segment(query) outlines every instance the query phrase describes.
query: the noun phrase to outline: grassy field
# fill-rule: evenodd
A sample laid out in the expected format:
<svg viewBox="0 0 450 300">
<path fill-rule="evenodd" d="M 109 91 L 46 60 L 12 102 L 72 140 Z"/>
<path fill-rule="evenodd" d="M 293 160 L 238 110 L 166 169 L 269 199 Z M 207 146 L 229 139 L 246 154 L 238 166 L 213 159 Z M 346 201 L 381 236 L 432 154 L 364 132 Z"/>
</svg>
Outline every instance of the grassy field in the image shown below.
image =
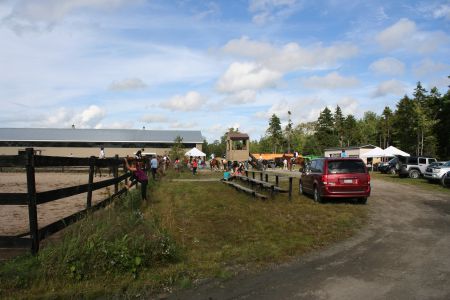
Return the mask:
<svg viewBox="0 0 450 300">
<path fill-rule="evenodd" d="M 348 237 L 364 225 L 367 214 L 367 206 L 344 203 L 315 204 L 311 199 L 297 194 L 298 190 L 294 188 L 294 196 L 291 202 L 285 193 L 267 201 L 256 200 L 219 182 L 194 182 L 174 181 L 170 179 L 192 179 L 192 174 L 186 172 L 179 174 L 171 174 L 150 185 L 150 203 L 141 203 L 137 191 L 133 191 L 110 207 L 69 227 L 59 239 L 47 244 L 37 257 L 21 257 L 0 266 L 0 298 L 22 298 L 97 297 L 101 295 L 132 297 L 168 292 L 173 289 L 190 287 L 200 280 L 208 278 L 229 278 L 240 272 L 251 272 L 275 263 L 286 262 Z M 201 172 L 195 178 L 221 178 L 222 172 Z"/>
<path fill-rule="evenodd" d="M 423 188 L 427 190 L 441 192 L 445 193 L 450 194 L 450 188 L 446 188 L 442 186 L 439 182 L 431 182 L 431 183 L 427 180 L 423 178 L 416 179 L 406 178 L 401 178 L 397 175 L 385 174 L 378 172 L 371 172 L 371 177 L 375 179 L 379 179 L 384 180 L 395 183 L 405 185 L 412 185 L 417 186 Z"/>
</svg>

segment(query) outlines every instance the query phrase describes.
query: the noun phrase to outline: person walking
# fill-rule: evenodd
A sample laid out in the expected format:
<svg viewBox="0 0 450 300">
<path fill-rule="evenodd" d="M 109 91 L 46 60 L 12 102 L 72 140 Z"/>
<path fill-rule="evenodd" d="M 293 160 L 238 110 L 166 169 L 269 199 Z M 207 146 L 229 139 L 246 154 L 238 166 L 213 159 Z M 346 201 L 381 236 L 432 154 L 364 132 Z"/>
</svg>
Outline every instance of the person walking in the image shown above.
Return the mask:
<svg viewBox="0 0 450 300">
<path fill-rule="evenodd" d="M 192 162 L 192 169 L 193 175 L 196 175 L 198 166 L 198 163 L 197 158 L 194 158 Z"/>
<path fill-rule="evenodd" d="M 153 180 L 156 180 L 156 175 L 158 167 L 158 161 L 156 157 L 157 156 L 153 156 L 150 162 L 151 171 Z"/>
</svg>

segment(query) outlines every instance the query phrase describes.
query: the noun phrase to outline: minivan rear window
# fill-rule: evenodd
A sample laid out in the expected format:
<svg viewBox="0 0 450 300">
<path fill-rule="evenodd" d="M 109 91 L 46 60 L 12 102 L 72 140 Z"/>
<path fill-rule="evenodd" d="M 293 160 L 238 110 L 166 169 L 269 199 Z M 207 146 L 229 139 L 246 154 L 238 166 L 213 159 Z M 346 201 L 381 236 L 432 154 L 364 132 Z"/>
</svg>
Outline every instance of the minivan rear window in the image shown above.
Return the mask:
<svg viewBox="0 0 450 300">
<path fill-rule="evenodd" d="M 364 162 L 356 160 L 344 160 L 340 161 L 329 161 L 328 164 L 328 173 L 333 174 L 354 173 L 366 173 L 365 165 Z"/>
</svg>

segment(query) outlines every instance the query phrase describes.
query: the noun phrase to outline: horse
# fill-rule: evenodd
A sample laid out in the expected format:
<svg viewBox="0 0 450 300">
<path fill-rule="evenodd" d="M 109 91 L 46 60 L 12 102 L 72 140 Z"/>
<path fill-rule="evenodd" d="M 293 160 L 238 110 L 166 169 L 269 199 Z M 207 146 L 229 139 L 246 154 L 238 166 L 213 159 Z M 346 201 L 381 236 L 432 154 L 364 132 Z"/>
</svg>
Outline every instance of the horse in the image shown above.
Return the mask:
<svg viewBox="0 0 450 300">
<path fill-rule="evenodd" d="M 216 170 L 220 170 L 220 161 L 218 159 L 214 158 L 209 161 L 209 162 L 211 170 L 211 171 Z"/>
</svg>

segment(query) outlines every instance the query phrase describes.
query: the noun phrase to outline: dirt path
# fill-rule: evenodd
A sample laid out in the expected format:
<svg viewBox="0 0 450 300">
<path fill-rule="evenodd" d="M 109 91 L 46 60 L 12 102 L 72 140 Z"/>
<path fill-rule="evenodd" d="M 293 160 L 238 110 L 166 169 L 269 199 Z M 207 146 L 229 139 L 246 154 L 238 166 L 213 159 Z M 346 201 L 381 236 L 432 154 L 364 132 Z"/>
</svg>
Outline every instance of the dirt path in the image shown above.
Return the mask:
<svg viewBox="0 0 450 300">
<path fill-rule="evenodd" d="M 38 208 L 38 225 L 41 227 L 52 223 L 62 218 L 84 209 L 86 205 L 86 193 L 39 205 Z M 29 231 L 28 206 L 22 205 L 2 205 L 0 208 L 0 235 L 16 235 Z M 88 183 L 88 173 L 41 173 L 37 172 L 35 177 L 36 181 L 36 190 L 39 192 L 73 186 L 84 184 Z M 27 193 L 26 179 L 26 175 L 23 171 L 22 173 L 0 173 L 0 192 L 9 193 Z M 106 190 L 102 189 L 93 192 L 93 204 L 94 204 L 104 199 Z M 94 182 L 111 178 L 109 177 L 94 177 Z"/>
<path fill-rule="evenodd" d="M 369 225 L 354 237 L 319 253 L 301 258 L 296 262 L 253 275 L 246 274 L 225 282 L 213 282 L 191 290 L 184 291 L 171 295 L 168 299 L 409 299 L 450 299 L 450 199 L 449 195 L 428 192 L 414 187 L 408 187 L 373 179 L 373 192 L 368 203 L 371 213 Z"/>
</svg>

